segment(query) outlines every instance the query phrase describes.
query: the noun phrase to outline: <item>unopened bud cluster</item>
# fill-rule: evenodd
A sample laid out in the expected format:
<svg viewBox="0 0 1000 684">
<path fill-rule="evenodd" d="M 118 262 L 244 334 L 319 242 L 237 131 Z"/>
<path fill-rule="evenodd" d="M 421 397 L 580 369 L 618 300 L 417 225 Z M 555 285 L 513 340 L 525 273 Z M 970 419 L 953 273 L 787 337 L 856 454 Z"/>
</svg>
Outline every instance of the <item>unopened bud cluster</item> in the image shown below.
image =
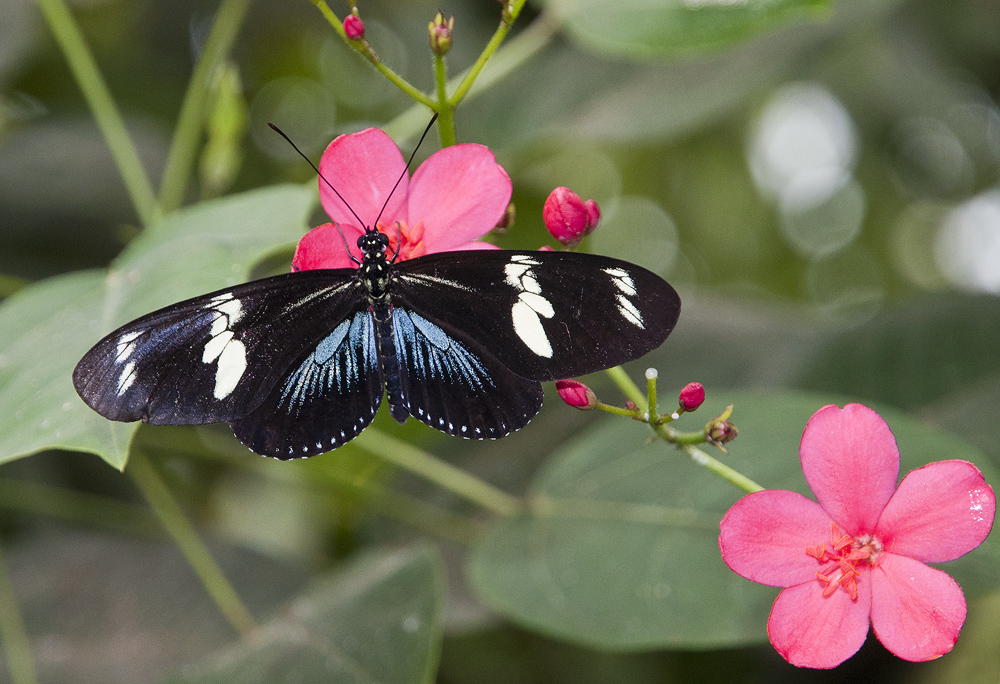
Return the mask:
<svg viewBox="0 0 1000 684">
<path fill-rule="evenodd" d="M 454 26 L 454 17 L 451 17 L 446 20 L 443 14 L 439 11 L 428 25 L 430 47 L 433 52 L 438 55 L 444 55 L 449 51 L 452 45 L 452 33 Z"/>
<path fill-rule="evenodd" d="M 724 445 L 737 437 L 738 433 L 736 426 L 728 421 L 733 412 L 733 405 L 729 405 L 723 413 L 708 423 L 705 427 L 705 435 L 708 442 L 719 448 L 724 452 L 726 451 Z"/>
</svg>

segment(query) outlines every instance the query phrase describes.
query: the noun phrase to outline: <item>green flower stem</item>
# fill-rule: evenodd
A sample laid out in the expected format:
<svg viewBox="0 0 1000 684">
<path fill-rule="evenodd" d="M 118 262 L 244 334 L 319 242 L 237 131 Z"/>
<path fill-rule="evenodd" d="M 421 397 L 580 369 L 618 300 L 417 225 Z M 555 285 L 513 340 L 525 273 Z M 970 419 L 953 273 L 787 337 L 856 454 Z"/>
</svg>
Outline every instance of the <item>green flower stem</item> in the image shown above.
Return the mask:
<svg viewBox="0 0 1000 684">
<path fill-rule="evenodd" d="M 547 45 L 555 35 L 558 27 L 556 23 L 543 14 L 523 31 L 498 50 L 478 79 L 471 75 L 473 71 L 471 67 L 449 82 L 448 87 L 452 94 L 449 99 L 453 107 L 466 97 L 471 99 L 487 90 L 489 86 L 498 81 L 519 67 Z M 383 129 L 394 139 L 401 140 L 418 134 L 427 123 L 426 108 L 421 104 L 415 104 L 384 125 Z M 424 104 L 436 109 L 435 103 Z"/>
<path fill-rule="evenodd" d="M 29 640 L 23 622 L 12 583 L 1 553 L 0 556 L 0 637 L 12 684 L 36 684 L 38 681 Z"/>
<path fill-rule="evenodd" d="M 451 106 L 456 106 L 467 94 L 490 58 L 499 48 L 524 5 L 526 0 L 515 0 L 509 4 L 511 9 L 509 21 L 501 20 L 500 24 L 482 52 L 473 64 L 463 75 L 451 98 Z M 548 41 L 537 41 L 538 36 L 532 35 L 532 41 L 543 44 Z M 542 20 L 547 23 L 548 19 Z"/>
<path fill-rule="evenodd" d="M 700 449 L 692 445 L 687 445 L 682 447 L 688 454 L 694 462 L 706 468 L 710 471 L 736 486 L 750 493 L 763 490 L 763 487 L 744 475 L 724 464 Z"/>
<path fill-rule="evenodd" d="M 368 44 L 367 40 L 353 41 L 348 39 L 343 27 L 343 23 L 330 8 L 324 0 L 310 0 L 324 16 L 328 22 L 349 46 L 370 61 L 376 69 L 401 90 L 417 102 L 432 109 L 436 106 L 434 100 L 408 82 L 382 62 Z"/>
<path fill-rule="evenodd" d="M 224 61 L 229 53 L 247 14 L 250 0 L 222 0 L 206 41 L 195 67 L 183 101 L 168 156 L 160 188 L 159 205 L 162 212 L 169 213 L 181 206 L 194 165 L 198 146 L 206 120 L 206 108 L 212 88 L 212 82 L 218 68 Z"/>
<path fill-rule="evenodd" d="M 644 413 L 648 411 L 647 397 L 631 379 L 621 366 L 617 366 L 604 371 L 619 388 L 622 393 L 640 409 Z"/>
<path fill-rule="evenodd" d="M 256 626 L 253 617 L 217 564 L 152 464 L 143 453 L 135 451 L 130 456 L 127 470 L 152 508 L 191 566 L 220 610 L 236 631 L 243 636 L 248 633 Z"/>
<path fill-rule="evenodd" d="M 650 421 L 658 419 L 658 407 L 656 387 L 656 382 L 658 375 L 656 368 L 650 368 L 646 370 L 647 388 L 648 414 Z"/>
<path fill-rule="evenodd" d="M 512 496 L 408 443 L 391 437 L 383 433 L 369 430 L 365 432 L 354 441 L 355 445 L 399 467 L 426 479 L 455 494 L 499 515 L 511 516 L 522 510 L 522 502 L 516 497 Z"/>
<path fill-rule="evenodd" d="M 88 48 L 79 27 L 63 0 L 38 0 L 39 5 L 58 43 L 107 143 L 130 198 L 142 224 L 148 226 L 158 222 L 160 215 L 153 189 L 119 112 Z"/>
<path fill-rule="evenodd" d="M 598 401 L 594 408 L 610 413 L 636 419 L 642 419 L 645 412 L 606 404 Z"/>
<path fill-rule="evenodd" d="M 435 54 L 434 59 L 435 78 L 438 101 L 436 109 L 438 113 L 438 128 L 441 147 L 447 147 L 457 143 L 457 139 L 453 114 L 453 106 L 449 101 L 447 94 L 447 76 L 446 63 L 443 55 Z"/>
</svg>

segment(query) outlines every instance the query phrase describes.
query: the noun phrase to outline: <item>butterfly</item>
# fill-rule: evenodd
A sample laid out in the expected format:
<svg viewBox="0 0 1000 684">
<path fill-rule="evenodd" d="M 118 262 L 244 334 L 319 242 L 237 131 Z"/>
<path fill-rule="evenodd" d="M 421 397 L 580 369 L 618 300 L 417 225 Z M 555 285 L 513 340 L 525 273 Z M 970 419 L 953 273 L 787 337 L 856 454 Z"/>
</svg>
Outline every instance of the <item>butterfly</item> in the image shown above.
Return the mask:
<svg viewBox="0 0 1000 684">
<path fill-rule="evenodd" d="M 73 372 L 73 384 L 84 402 L 107 419 L 165 426 L 229 422 L 237 438 L 253 452 L 281 459 L 312 456 L 344 445 L 371 423 L 385 395 L 391 416 L 402 424 L 410 416 L 451 435 L 475 439 L 498 439 L 526 425 L 541 409 L 542 382 L 586 374 L 634 360 L 660 345 L 673 329 L 681 308 L 676 291 L 658 275 L 638 266 L 603 256 L 564 252 L 485 250 L 439 252 L 404 260 L 390 250 L 388 236 L 368 226 L 357 240 L 361 258 L 351 256 L 359 268 L 312 269 L 256 280 L 177 303 L 141 317 L 112 332 L 86 353 Z"/>
<path fill-rule="evenodd" d="M 654 273 L 624 261 L 582 253 L 491 250 L 442 252 L 395 263 L 388 256 L 386 235 L 373 230 L 359 238 L 363 259 L 359 269 L 317 269 L 259 279 L 181 302 L 136 319 L 103 338 L 82 359 L 73 372 L 74 388 L 89 406 L 107 419 L 165 425 L 229 422 L 237 438 L 254 452 L 281 459 L 306 457 L 337 448 L 359 434 L 373 419 L 385 393 L 391 415 L 402 424 L 410 416 L 451 435 L 475 439 L 500 438 L 526 425 L 542 406 L 542 382 L 586 374 L 634 360 L 660 345 L 674 328 L 681 308 L 676 290 Z"/>
</svg>

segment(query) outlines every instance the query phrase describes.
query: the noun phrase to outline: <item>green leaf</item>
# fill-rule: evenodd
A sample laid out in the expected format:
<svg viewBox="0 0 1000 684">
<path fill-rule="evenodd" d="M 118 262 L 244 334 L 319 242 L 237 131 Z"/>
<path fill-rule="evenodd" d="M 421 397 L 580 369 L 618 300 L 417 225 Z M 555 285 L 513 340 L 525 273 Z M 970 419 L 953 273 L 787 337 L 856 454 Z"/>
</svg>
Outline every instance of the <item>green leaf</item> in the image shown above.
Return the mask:
<svg viewBox="0 0 1000 684">
<path fill-rule="evenodd" d="M 660 55 L 713 49 L 733 44 L 785 23 L 793 18 L 823 16 L 829 13 L 831 3 L 827 0 L 664 0 L 655 3 L 648 0 L 618 0 L 612 4 L 601 0 L 547 0 L 548 9 L 564 19 L 569 33 L 580 42 L 597 51 L 634 56 L 643 55 Z"/>
<path fill-rule="evenodd" d="M 765 624 L 777 589 L 757 585 L 730 572 L 718 554 L 718 524 L 723 514 L 743 494 L 662 443 L 644 444 L 647 433 L 641 424 L 608 418 L 555 455 L 539 474 L 530 491 L 530 513 L 496 523 L 472 553 L 468 570 L 471 584 L 485 602 L 514 621 L 542 633 L 600 649 L 718 648 L 766 641 Z M 766 487 L 791 489 L 809 494 L 798 464 L 798 443 L 809 416 L 831 400 L 827 397 L 779 391 L 717 393 L 727 402 L 736 402 L 734 420 L 741 432 L 722 460 Z M 977 450 L 949 435 L 929 429 L 903 414 L 884 412 L 903 454 L 903 472 L 934 460 L 964 458 L 980 464 L 990 481 L 999 481 Z M 991 542 L 944 568 L 970 590 L 980 591 L 1000 584 L 1000 550 Z M 704 416 L 691 425 L 682 422 L 679 429 L 699 429 L 701 421 L 721 410 L 721 400 L 700 409 Z"/>
<path fill-rule="evenodd" d="M 254 631 L 249 637 L 205 663 L 184 669 L 184 675 L 166 680 L 175 684 L 203 684 L 239 682 L 248 684 L 284 681 L 343 683 L 420 684 L 433 681 L 439 657 L 442 635 L 443 569 L 437 554 L 426 547 L 414 550 L 366 553 L 320 581 L 310 592 L 294 602 L 284 616 Z"/>
<path fill-rule="evenodd" d="M 0 305 L 0 415 L 12 417 L 0 423 L 0 463 L 52 447 L 96 453 L 117 468 L 125 467 L 128 445 L 137 424 L 113 423 L 98 416 L 79 399 L 71 383 L 72 369 L 89 347 L 121 324 L 156 308 L 244 281 L 254 263 L 267 254 L 300 238 L 305 229 L 305 222 L 314 203 L 314 192 L 298 186 L 277 186 L 198 205 L 179 212 L 144 232 L 115 260 L 109 272 L 90 271 L 55 277 L 22 290 Z"/>
<path fill-rule="evenodd" d="M 916 409 L 989 375 L 1000 374 L 1000 356 L 997 351 L 1000 334 L 1000 297 L 947 295 L 910 301 L 838 336 L 816 351 L 804 368 L 797 385 L 806 389 L 832 392 L 890 404 L 907 409 Z"/>
</svg>

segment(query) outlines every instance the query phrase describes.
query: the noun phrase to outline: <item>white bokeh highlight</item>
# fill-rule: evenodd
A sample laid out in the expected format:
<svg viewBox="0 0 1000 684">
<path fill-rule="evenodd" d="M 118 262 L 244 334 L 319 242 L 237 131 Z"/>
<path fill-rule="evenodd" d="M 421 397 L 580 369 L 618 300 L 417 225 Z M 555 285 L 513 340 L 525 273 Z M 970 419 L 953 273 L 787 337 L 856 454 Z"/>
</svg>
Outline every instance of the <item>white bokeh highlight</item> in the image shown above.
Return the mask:
<svg viewBox="0 0 1000 684">
<path fill-rule="evenodd" d="M 976 291 L 1000 294 L 1000 189 L 995 189 L 979 195 L 959 205 L 947 214 L 938 232 L 935 247 L 935 255 L 938 266 L 951 282 L 961 287 Z"/>
</svg>

